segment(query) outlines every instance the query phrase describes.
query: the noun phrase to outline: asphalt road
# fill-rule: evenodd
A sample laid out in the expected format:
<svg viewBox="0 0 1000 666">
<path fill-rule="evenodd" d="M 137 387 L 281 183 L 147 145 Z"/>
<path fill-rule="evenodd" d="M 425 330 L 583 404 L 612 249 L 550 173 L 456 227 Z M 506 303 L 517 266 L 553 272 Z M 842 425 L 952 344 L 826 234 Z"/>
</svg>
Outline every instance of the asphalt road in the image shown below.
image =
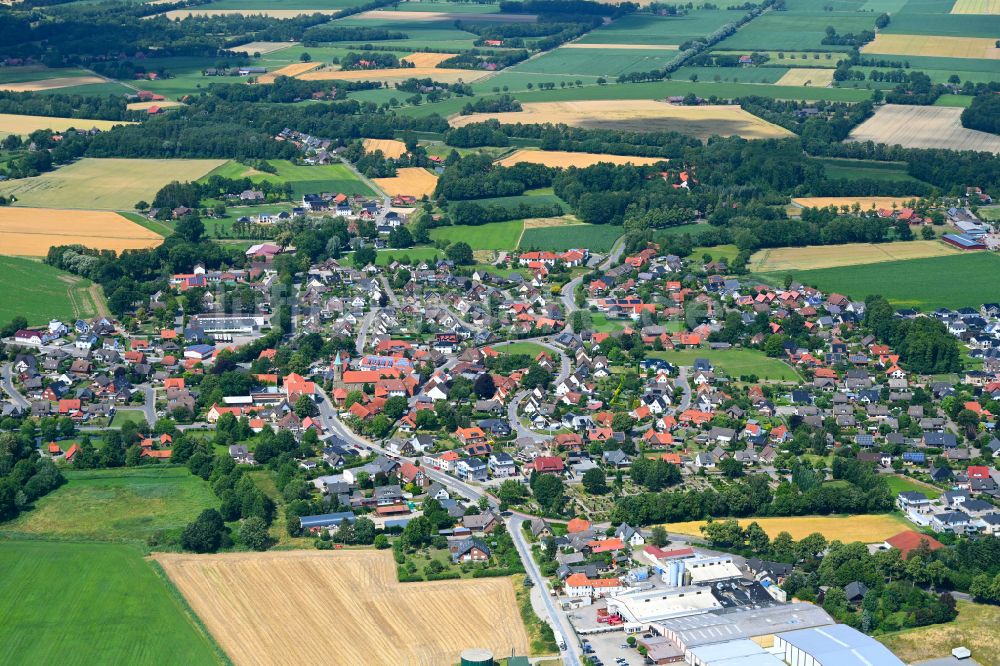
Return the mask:
<svg viewBox="0 0 1000 666">
<path fill-rule="evenodd" d="M 17 405 L 24 409 L 30 409 L 30 402 L 21 394 L 17 390 L 14 386 L 12 378 L 13 376 L 12 365 L 8 363 L 2 366 L 0 370 L 0 387 L 11 399 Z"/>
</svg>

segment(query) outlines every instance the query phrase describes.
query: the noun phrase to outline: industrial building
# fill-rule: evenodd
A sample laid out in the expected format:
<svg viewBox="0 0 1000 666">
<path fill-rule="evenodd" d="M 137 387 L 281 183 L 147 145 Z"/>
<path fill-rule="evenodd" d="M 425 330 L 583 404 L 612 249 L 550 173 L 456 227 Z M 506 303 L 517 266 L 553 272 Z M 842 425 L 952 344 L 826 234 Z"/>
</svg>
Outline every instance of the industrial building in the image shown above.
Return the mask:
<svg viewBox="0 0 1000 666">
<path fill-rule="evenodd" d="M 710 644 L 690 649 L 685 654 L 685 661 L 692 666 L 785 666 L 783 660 L 779 657 L 766 650 L 752 640 L 741 639 L 737 640 Z"/>
<path fill-rule="evenodd" d="M 776 634 L 773 648 L 782 652 L 784 661 L 792 666 L 903 666 L 904 663 L 883 645 L 874 639 L 846 625 L 837 624 L 828 626 L 806 629 Z"/>
<path fill-rule="evenodd" d="M 265 325 L 267 317 L 259 316 L 197 316 L 191 318 L 190 327 L 199 328 L 207 335 L 220 334 L 252 335 L 258 333 Z"/>
<path fill-rule="evenodd" d="M 628 594 L 615 595 L 608 598 L 607 605 L 609 613 L 620 615 L 626 622 L 647 625 L 662 619 L 699 613 L 722 608 L 721 603 L 717 600 L 709 587 L 687 586 L 655 589 Z"/>
</svg>

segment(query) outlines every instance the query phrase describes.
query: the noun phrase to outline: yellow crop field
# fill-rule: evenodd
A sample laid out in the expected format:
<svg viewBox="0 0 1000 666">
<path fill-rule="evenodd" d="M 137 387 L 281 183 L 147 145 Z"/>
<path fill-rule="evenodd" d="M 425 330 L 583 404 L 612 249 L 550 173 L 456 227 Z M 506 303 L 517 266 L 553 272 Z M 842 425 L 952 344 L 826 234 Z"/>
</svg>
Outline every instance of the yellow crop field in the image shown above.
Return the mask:
<svg viewBox="0 0 1000 666">
<path fill-rule="evenodd" d="M 966 58 L 987 59 L 1000 59 L 1000 49 L 996 45 L 996 40 L 992 38 L 984 38 L 891 34 L 879 33 L 874 40 L 861 48 L 861 52 L 874 54 Z"/>
<path fill-rule="evenodd" d="M 539 164 L 552 167 L 564 168 L 573 166 L 582 168 L 587 167 L 600 163 L 648 165 L 668 161 L 663 158 L 656 158 L 561 151 L 527 150 L 516 150 L 510 155 L 497 161 L 500 166 L 511 166 L 518 163 L 528 163 Z"/>
<path fill-rule="evenodd" d="M 184 19 L 193 16 L 197 17 L 210 16 L 220 16 L 240 14 L 250 16 L 266 16 L 271 18 L 288 19 L 307 14 L 315 14 L 332 15 L 342 10 L 336 9 L 209 9 L 192 8 L 172 10 L 155 16 L 165 15 L 169 20 Z"/>
<path fill-rule="evenodd" d="M 117 125 L 134 124 L 123 121 L 113 121 L 89 119 L 66 118 L 0 113 L 0 136 L 13 134 L 26 135 L 38 129 L 50 129 L 54 131 L 64 131 L 71 128 L 86 130 L 93 128 L 107 130 Z"/>
<path fill-rule="evenodd" d="M 370 153 L 377 151 L 381 151 L 386 158 L 399 158 L 407 152 L 405 143 L 401 141 L 390 139 L 364 139 L 363 145 L 365 152 Z"/>
<path fill-rule="evenodd" d="M 294 63 L 264 74 L 257 77 L 257 82 L 264 84 L 272 83 L 280 76 L 295 77 L 314 69 L 320 67 L 323 63 L 315 62 L 307 63 Z"/>
<path fill-rule="evenodd" d="M 876 244 L 858 243 L 830 246 L 815 246 L 767 249 L 758 251 L 751 257 L 750 268 L 751 272 L 771 272 L 828 268 L 902 260 L 935 257 L 959 253 L 962 251 L 941 241 L 926 240 Z"/>
<path fill-rule="evenodd" d="M 372 10 L 353 15 L 352 19 L 409 22 L 440 22 L 467 21 L 473 18 L 476 23 L 489 22 L 516 23 L 532 23 L 537 21 L 537 15 L 525 14 L 477 13 L 473 15 L 457 12 L 417 11 Z"/>
<path fill-rule="evenodd" d="M 59 77 L 26 82 L 10 83 L 0 84 L 0 90 L 14 92 L 35 92 L 62 88 L 76 86 L 104 83 L 106 81 L 96 76 L 73 76 L 71 77 Z"/>
<path fill-rule="evenodd" d="M 772 539 L 782 531 L 788 532 L 795 541 L 818 531 L 829 541 L 838 540 L 844 542 L 860 541 L 864 543 L 878 543 L 907 529 L 912 529 L 912 524 L 896 514 L 870 515 L 801 516 L 793 517 L 740 519 L 739 523 L 743 528 L 756 521 Z M 688 521 L 664 525 L 669 532 L 697 536 L 703 536 L 699 528 L 707 521 Z"/>
<path fill-rule="evenodd" d="M 653 44 L 655 45 L 633 44 L 605 43 L 568 43 L 559 48 L 570 49 L 598 49 L 602 50 L 607 49 L 630 50 L 678 50 L 679 46 L 675 45 Z"/>
<path fill-rule="evenodd" d="M 440 63 L 456 55 L 452 53 L 430 53 L 418 52 L 400 58 L 401 61 L 405 61 L 411 63 L 416 67 L 435 67 Z"/>
<path fill-rule="evenodd" d="M 105 211 L 88 211 L 17 207 L 0 207 L 0 254 L 19 256 L 45 256 L 51 246 L 78 243 L 88 248 L 120 251 L 127 249 L 143 249 L 157 246 L 164 240 L 161 236 L 113 212 Z"/>
<path fill-rule="evenodd" d="M 211 555 L 159 554 L 155 557 L 221 647 L 237 666 L 315 663 L 321 654 L 340 664 L 407 664 L 433 666 L 455 663 L 463 648 L 486 647 L 498 655 L 529 652 L 528 638 L 518 612 L 513 585 L 509 577 L 398 584 L 392 555 L 387 551 L 355 550 L 332 552 L 296 551 Z"/>
<path fill-rule="evenodd" d="M 787 86 L 796 86 L 829 87 L 833 81 L 834 70 L 827 68 L 792 68 L 781 77 L 774 85 Z"/>
<path fill-rule="evenodd" d="M 194 181 L 227 162 L 219 159 L 145 159 L 86 158 L 36 177 L 0 182 L 0 195 L 14 195 L 17 200 L 13 205 L 22 207 L 82 209 L 87 210 L 131 210 L 139 200 L 151 202 L 156 192 L 172 181 Z"/>
<path fill-rule="evenodd" d="M 301 74 L 296 77 L 303 80 L 335 80 L 352 81 L 357 80 L 390 82 L 414 78 L 431 78 L 436 81 L 448 83 L 475 81 L 486 76 L 490 72 L 482 71 L 455 69 L 440 69 L 436 67 L 418 67 L 408 68 L 395 68 L 352 70 L 322 69 Z"/>
<path fill-rule="evenodd" d="M 975 14 L 996 15 L 1000 14 L 1000 0 L 957 0 L 952 8 L 950 13 L 955 14 Z"/>
<path fill-rule="evenodd" d="M 530 229 L 569 226 L 583 224 L 575 216 L 567 214 L 560 217 L 532 218 L 526 218 L 523 225 L 525 230 Z"/>
<path fill-rule="evenodd" d="M 136 102 L 127 104 L 127 110 L 146 110 L 152 107 L 158 107 L 162 109 L 186 106 L 183 102 L 168 100 L 158 101 Z"/>
<path fill-rule="evenodd" d="M 409 195 L 419 198 L 425 195 L 431 196 L 436 188 L 438 177 L 434 174 L 420 167 L 397 168 L 395 177 L 381 178 L 373 178 L 372 181 L 387 194 L 391 196 Z"/>
<path fill-rule="evenodd" d="M 523 110 L 519 112 L 483 113 L 452 117 L 448 120 L 452 126 L 461 126 L 496 118 L 503 124 L 523 123 L 528 124 L 562 123 L 572 126 L 596 129 L 613 129 L 631 131 L 675 131 L 705 140 L 712 135 L 727 136 L 737 135 L 751 139 L 792 137 L 789 131 L 753 115 L 734 105 L 713 105 L 691 106 L 674 105 L 654 100 L 591 100 L 567 102 L 531 102 L 522 104 Z"/>
<path fill-rule="evenodd" d="M 934 148 L 982 151 L 1000 154 L 1000 135 L 965 128 L 961 124 L 962 108 L 886 104 L 878 108 L 874 115 L 853 129 L 846 141 L 885 143 L 889 145 L 900 145 L 906 148 Z"/>
<path fill-rule="evenodd" d="M 297 42 L 256 41 L 232 47 L 227 50 L 237 52 L 244 52 L 253 55 L 254 53 L 267 54 L 284 49 L 297 44 Z"/>
<path fill-rule="evenodd" d="M 792 202 L 804 208 L 823 208 L 833 205 L 839 208 L 845 205 L 852 206 L 855 202 L 859 204 L 862 210 L 878 209 L 882 208 L 891 209 L 895 203 L 898 208 L 904 206 L 905 202 L 914 200 L 919 197 L 887 197 L 859 196 L 857 197 L 801 197 L 793 198 Z"/>
</svg>

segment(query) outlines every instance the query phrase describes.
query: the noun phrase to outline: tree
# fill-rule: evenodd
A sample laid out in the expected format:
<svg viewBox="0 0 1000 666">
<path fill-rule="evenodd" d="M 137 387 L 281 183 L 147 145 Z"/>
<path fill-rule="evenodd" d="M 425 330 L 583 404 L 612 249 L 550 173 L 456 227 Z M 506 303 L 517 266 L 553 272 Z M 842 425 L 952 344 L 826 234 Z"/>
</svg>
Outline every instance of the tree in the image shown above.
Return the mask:
<svg viewBox="0 0 1000 666">
<path fill-rule="evenodd" d="M 354 542 L 358 544 L 369 545 L 375 543 L 376 539 L 376 527 L 373 521 L 365 517 L 359 517 L 354 524 Z"/>
<path fill-rule="evenodd" d="M 195 215 L 186 215 L 179 221 L 175 227 L 174 234 L 192 243 L 198 243 L 201 239 L 205 230 L 204 225 L 199 217 Z"/>
<path fill-rule="evenodd" d="M 393 229 L 389 234 L 388 241 L 390 247 L 397 248 L 406 248 L 411 247 L 414 243 L 412 235 L 408 229 L 404 226 L 400 226 Z"/>
<path fill-rule="evenodd" d="M 564 485 L 561 478 L 552 474 L 540 474 L 534 477 L 532 484 L 532 490 L 537 501 L 546 510 L 557 513 L 561 508 L 564 501 Z"/>
<path fill-rule="evenodd" d="M 361 268 L 371 264 L 375 263 L 377 256 L 375 249 L 370 247 L 362 247 L 355 251 L 353 257 L 353 261 L 356 267 Z"/>
<path fill-rule="evenodd" d="M 318 414 L 318 407 L 313 399 L 307 395 L 301 395 L 296 401 L 294 405 L 295 414 L 301 418 L 314 417 Z"/>
<path fill-rule="evenodd" d="M 304 63 L 308 63 L 312 61 L 312 56 L 307 52 L 303 52 L 300 56 L 299 58 L 300 62 Z"/>
<path fill-rule="evenodd" d="M 662 547 L 668 544 L 669 540 L 667 530 L 661 525 L 657 525 L 652 528 L 650 538 L 651 544 L 657 547 Z"/>
<path fill-rule="evenodd" d="M 387 399 L 383 407 L 383 412 L 387 418 L 394 422 L 403 416 L 409 410 L 408 402 L 405 397 L 395 396 Z"/>
<path fill-rule="evenodd" d="M 547 388 L 552 380 L 552 374 L 537 364 L 533 364 L 529 369 L 522 381 L 522 383 L 526 388 L 531 389 L 538 387 Z"/>
<path fill-rule="evenodd" d="M 253 550 L 260 551 L 266 550 L 270 544 L 270 538 L 267 526 L 263 519 L 257 516 L 252 516 L 243 520 L 240 526 L 239 534 L 240 538 L 244 545 Z"/>
<path fill-rule="evenodd" d="M 599 468 L 594 468 L 589 470 L 583 475 L 582 484 L 584 488 L 588 493 L 596 495 L 605 494 L 608 490 L 605 472 Z"/>
<path fill-rule="evenodd" d="M 507 479 L 501 483 L 496 493 L 502 504 L 518 504 L 525 498 L 525 490 L 522 484 L 512 479 Z"/>
<path fill-rule="evenodd" d="M 219 511 L 212 509 L 206 509 L 192 522 L 185 527 L 181 535 L 181 544 L 184 548 L 198 553 L 215 552 L 220 547 L 225 531 L 225 523 Z"/>
<path fill-rule="evenodd" d="M 446 253 L 449 259 L 458 265 L 470 265 L 474 263 L 474 258 L 471 246 L 467 243 L 459 241 L 448 246 Z"/>
<path fill-rule="evenodd" d="M 743 474 L 743 466 L 741 462 L 732 457 L 726 457 L 720 461 L 719 466 L 720 471 L 727 477 L 733 479 L 741 477 Z"/>
<path fill-rule="evenodd" d="M 390 547 L 390 544 L 388 538 L 385 534 L 379 534 L 375 536 L 373 543 L 376 549 L 382 550 Z"/>
<path fill-rule="evenodd" d="M 496 391 L 494 380 L 489 373 L 481 373 L 476 379 L 473 385 L 473 390 L 479 398 L 485 400 L 490 399 L 495 395 Z"/>
</svg>

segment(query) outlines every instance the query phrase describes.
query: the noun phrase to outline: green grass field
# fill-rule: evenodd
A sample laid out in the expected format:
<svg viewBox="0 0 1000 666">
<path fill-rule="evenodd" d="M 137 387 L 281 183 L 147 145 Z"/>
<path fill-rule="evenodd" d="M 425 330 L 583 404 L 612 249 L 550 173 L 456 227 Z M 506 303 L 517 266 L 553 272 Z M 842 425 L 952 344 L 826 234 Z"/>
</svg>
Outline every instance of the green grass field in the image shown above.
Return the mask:
<svg viewBox="0 0 1000 666">
<path fill-rule="evenodd" d="M 80 317 L 89 318 L 97 315 L 99 310 L 94 298 L 100 298 L 100 308 L 104 308 L 103 297 L 100 287 L 93 287 L 91 282 L 37 261 L 21 258 L 0 256 L 0 293 L 5 294 L 0 300 L 0 322 L 7 322 L 16 316 L 24 316 L 31 325 L 44 324 L 55 317 L 67 322 Z"/>
<path fill-rule="evenodd" d="M 116 411 L 111 424 L 112 427 L 120 427 L 127 422 L 136 423 L 141 425 L 146 423 L 144 412 L 139 409 L 118 409 Z"/>
<path fill-rule="evenodd" d="M 520 241 L 520 249 L 529 250 L 535 249 L 540 250 L 563 251 L 573 248 L 585 248 L 595 252 L 607 252 L 613 244 L 623 233 L 623 228 L 619 226 L 581 224 L 541 228 L 526 229 Z"/>
<path fill-rule="evenodd" d="M 945 94 L 940 96 L 934 103 L 935 106 L 942 106 L 968 108 L 971 104 L 974 96 L 964 95 Z"/>
<path fill-rule="evenodd" d="M 303 194 L 327 192 L 371 196 L 375 193 L 343 164 L 319 165 L 298 165 L 286 160 L 271 160 L 268 162 L 278 170 L 273 174 L 256 171 L 245 165 L 235 161 L 230 161 L 205 174 L 205 178 L 216 175 L 228 178 L 240 178 L 248 175 L 252 181 L 289 182 L 292 186 L 292 198 L 300 199 Z"/>
<path fill-rule="evenodd" d="M 444 241 L 450 243 L 461 241 L 468 243 L 473 250 L 511 250 L 516 248 L 523 228 L 523 221 L 518 220 L 493 223 L 476 226 L 451 226 L 439 227 L 431 230 L 430 235 L 433 241 Z"/>
<path fill-rule="evenodd" d="M 631 322 L 615 319 L 609 319 L 604 313 L 589 313 L 591 321 L 591 329 L 596 332 L 602 332 L 611 333 L 622 330 Z"/>
<path fill-rule="evenodd" d="M 183 467 L 154 466 L 105 470 L 66 470 L 68 483 L 39 500 L 34 509 L 3 525 L 3 530 L 65 540 L 132 542 L 145 544 L 150 536 L 162 535 L 161 543 L 177 540 L 183 527 L 195 518 L 203 509 L 215 507 L 219 504 L 207 483 Z"/>
<path fill-rule="evenodd" d="M 901 492 L 917 491 L 922 493 L 930 499 L 935 499 L 941 495 L 942 491 L 934 487 L 902 476 L 894 475 L 886 475 L 884 477 L 893 496 Z"/>
<path fill-rule="evenodd" d="M 996 298 L 996 285 L 1000 279 L 1000 257 L 990 253 L 980 252 L 949 256 L 793 272 L 795 279 L 828 292 L 834 291 L 860 300 L 871 294 L 881 294 L 898 307 L 911 307 L 926 311 L 941 307 L 977 306 Z M 768 275 L 771 280 L 782 280 L 782 275 Z"/>
<path fill-rule="evenodd" d="M 405 249 L 390 249 L 377 251 L 376 260 L 376 265 L 381 266 L 387 266 L 395 260 L 403 261 L 408 258 L 412 262 L 418 262 L 426 261 L 431 262 L 445 257 L 444 253 L 436 248 L 428 247 L 414 247 Z"/>
<path fill-rule="evenodd" d="M 92 72 L 75 67 L 57 68 L 50 68 L 42 66 L 24 66 L 20 67 L 7 67 L 0 69 L 0 84 L 19 83 L 60 78 L 93 76 Z"/>
<path fill-rule="evenodd" d="M 555 358 L 556 355 L 546 348 L 538 344 L 529 342 L 517 342 L 509 344 L 494 346 L 495 350 L 501 353 L 511 355 L 523 354 L 531 356 L 533 358 L 542 352 L 547 352 Z"/>
<path fill-rule="evenodd" d="M 677 45 L 689 40 L 702 38 L 724 25 L 739 19 L 745 12 L 737 10 L 703 10 L 699 9 L 678 17 L 656 16 L 649 14 L 633 14 L 622 17 L 585 35 L 578 42 L 583 43 L 614 44 Z"/>
<path fill-rule="evenodd" d="M 870 160 L 862 160 L 835 158 L 821 158 L 816 160 L 823 166 L 826 177 L 832 179 L 861 179 L 885 181 L 899 181 L 920 182 L 907 173 L 906 164 L 901 162 L 881 162 Z"/>
<path fill-rule="evenodd" d="M 0 632 L 5 664 L 120 664 L 149 665 L 179 663 L 195 666 L 224 663 L 218 649 L 177 593 L 132 546 L 7 540 L 0 547 Z"/>
<path fill-rule="evenodd" d="M 772 67 L 749 67 L 743 68 L 727 67 L 685 66 L 680 68 L 673 73 L 673 78 L 678 81 L 689 80 L 695 75 L 697 81 L 712 82 L 724 82 L 772 84 L 778 81 L 784 74 L 788 72 L 789 68 L 776 66 Z"/>
<path fill-rule="evenodd" d="M 889 34 L 996 38 L 1000 33 L 1000 16 L 965 14 L 949 14 L 950 4 L 942 13 L 904 13 L 894 16 L 884 31 Z"/>
<path fill-rule="evenodd" d="M 817 7 L 813 10 L 773 12 L 758 17 L 718 45 L 718 50 L 788 50 L 851 51 L 851 46 L 831 46 L 822 44 L 827 26 L 833 26 L 841 34 L 874 28 L 875 14 L 824 12 Z"/>
<path fill-rule="evenodd" d="M 762 352 L 750 349 L 713 350 L 709 349 L 686 349 L 674 351 L 652 352 L 648 356 L 664 359 L 676 365 L 692 365 L 697 358 L 707 358 L 715 368 L 723 371 L 731 377 L 736 378 L 746 375 L 756 375 L 763 380 L 795 381 L 801 379 L 795 370 L 778 359 L 765 356 Z"/>
<path fill-rule="evenodd" d="M 1000 206 L 993 206 L 991 207 L 979 208 L 978 213 L 979 217 L 985 220 L 994 221 L 1000 220 Z"/>
<path fill-rule="evenodd" d="M 676 50 L 653 49 L 646 50 L 605 48 L 601 49 L 558 48 L 507 70 L 504 74 L 535 74 L 552 76 L 557 84 L 564 80 L 574 81 L 576 78 L 593 80 L 600 76 L 611 77 L 634 72 L 643 72 L 661 68 L 678 54 Z"/>
</svg>

